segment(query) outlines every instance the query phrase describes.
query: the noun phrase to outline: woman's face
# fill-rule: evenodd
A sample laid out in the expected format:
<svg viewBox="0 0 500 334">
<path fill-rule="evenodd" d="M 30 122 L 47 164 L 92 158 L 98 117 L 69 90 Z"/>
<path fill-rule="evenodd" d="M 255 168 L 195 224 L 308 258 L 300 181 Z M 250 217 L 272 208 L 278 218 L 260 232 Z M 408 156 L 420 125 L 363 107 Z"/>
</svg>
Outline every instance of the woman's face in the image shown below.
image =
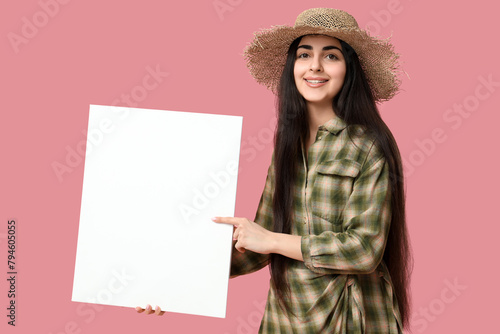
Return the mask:
<svg viewBox="0 0 500 334">
<path fill-rule="evenodd" d="M 333 99 L 338 93 L 342 87 L 344 81 L 346 70 L 345 60 L 341 51 L 341 45 L 338 39 L 332 37 L 321 35 L 306 35 L 301 40 L 298 46 L 294 68 L 294 76 L 296 86 L 299 92 L 309 104 L 315 104 L 319 106 L 331 108 Z"/>
</svg>

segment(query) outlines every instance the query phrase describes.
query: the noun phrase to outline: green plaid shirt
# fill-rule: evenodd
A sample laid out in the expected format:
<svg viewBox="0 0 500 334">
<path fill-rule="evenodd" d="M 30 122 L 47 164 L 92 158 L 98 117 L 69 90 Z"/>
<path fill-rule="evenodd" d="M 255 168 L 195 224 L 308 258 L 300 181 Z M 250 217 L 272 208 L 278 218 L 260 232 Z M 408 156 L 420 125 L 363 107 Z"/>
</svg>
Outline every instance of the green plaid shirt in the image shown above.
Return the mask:
<svg viewBox="0 0 500 334">
<path fill-rule="evenodd" d="M 286 275 L 290 283 L 291 293 L 290 305 L 297 317 L 285 315 L 279 306 L 275 292 L 271 285 L 265 310 L 259 332 L 272 334 L 281 333 L 402 333 L 401 319 L 396 297 L 393 293 L 392 282 L 385 263 L 382 259 L 390 225 L 390 196 L 388 164 L 382 154 L 367 136 L 352 136 L 356 146 L 349 139 L 344 121 L 336 116 L 319 127 L 315 142 L 310 146 L 306 157 L 303 150 L 298 175 L 294 189 L 294 223 L 291 234 L 302 236 L 301 246 L 304 262 L 292 260 Z M 240 253 L 233 248 L 231 277 L 251 273 L 268 265 L 269 256 L 248 251 Z M 264 188 L 254 221 L 272 231 L 272 204 L 274 173 L 274 152 Z"/>
</svg>

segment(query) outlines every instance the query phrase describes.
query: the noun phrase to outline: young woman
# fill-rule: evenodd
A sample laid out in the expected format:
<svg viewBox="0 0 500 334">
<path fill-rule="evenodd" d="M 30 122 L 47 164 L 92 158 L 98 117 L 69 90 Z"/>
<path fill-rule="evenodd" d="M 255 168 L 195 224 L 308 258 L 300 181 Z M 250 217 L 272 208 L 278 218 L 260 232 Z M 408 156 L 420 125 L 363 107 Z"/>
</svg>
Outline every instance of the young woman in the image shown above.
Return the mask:
<svg viewBox="0 0 500 334">
<path fill-rule="evenodd" d="M 399 87 L 397 56 L 388 42 L 373 38 L 359 28 L 354 18 L 344 11 L 317 7 L 300 13 L 294 27 L 278 26 L 257 33 L 253 42 L 245 51 L 249 69 L 256 80 L 276 92 L 278 105 L 278 122 L 275 134 L 274 149 L 265 185 L 254 222 L 245 218 L 231 217 L 214 217 L 214 222 L 234 225 L 234 247 L 230 277 L 251 273 L 270 264 L 271 282 L 267 302 L 259 333 L 400 333 L 409 326 L 410 306 L 409 281 L 412 263 L 405 219 L 405 200 L 401 159 L 395 139 L 379 115 L 376 102 L 391 99 Z M 154 312 L 149 305 L 145 313 L 163 314 L 159 307 Z"/>
</svg>

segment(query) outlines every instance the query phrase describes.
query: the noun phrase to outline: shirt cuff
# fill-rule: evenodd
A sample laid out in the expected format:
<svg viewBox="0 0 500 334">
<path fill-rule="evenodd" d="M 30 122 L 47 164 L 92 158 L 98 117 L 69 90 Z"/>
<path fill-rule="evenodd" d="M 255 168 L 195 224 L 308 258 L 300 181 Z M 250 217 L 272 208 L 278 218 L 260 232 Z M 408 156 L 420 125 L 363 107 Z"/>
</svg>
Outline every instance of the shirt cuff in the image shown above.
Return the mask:
<svg viewBox="0 0 500 334">
<path fill-rule="evenodd" d="M 305 266 L 311 270 L 314 271 L 315 267 L 313 266 L 312 261 L 310 247 L 310 236 L 308 235 L 306 236 L 302 236 L 301 239 L 301 250 Z"/>
</svg>

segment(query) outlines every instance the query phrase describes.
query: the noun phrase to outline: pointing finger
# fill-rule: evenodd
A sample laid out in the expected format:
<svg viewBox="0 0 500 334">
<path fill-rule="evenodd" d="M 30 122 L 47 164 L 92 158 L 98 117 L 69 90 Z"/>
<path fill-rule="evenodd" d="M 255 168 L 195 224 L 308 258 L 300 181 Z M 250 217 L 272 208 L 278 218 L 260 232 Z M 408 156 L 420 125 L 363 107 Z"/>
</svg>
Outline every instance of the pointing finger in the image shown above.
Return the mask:
<svg viewBox="0 0 500 334">
<path fill-rule="evenodd" d="M 227 224 L 236 225 L 237 223 L 237 221 L 235 217 L 213 217 L 211 218 L 213 222 Z"/>
</svg>

